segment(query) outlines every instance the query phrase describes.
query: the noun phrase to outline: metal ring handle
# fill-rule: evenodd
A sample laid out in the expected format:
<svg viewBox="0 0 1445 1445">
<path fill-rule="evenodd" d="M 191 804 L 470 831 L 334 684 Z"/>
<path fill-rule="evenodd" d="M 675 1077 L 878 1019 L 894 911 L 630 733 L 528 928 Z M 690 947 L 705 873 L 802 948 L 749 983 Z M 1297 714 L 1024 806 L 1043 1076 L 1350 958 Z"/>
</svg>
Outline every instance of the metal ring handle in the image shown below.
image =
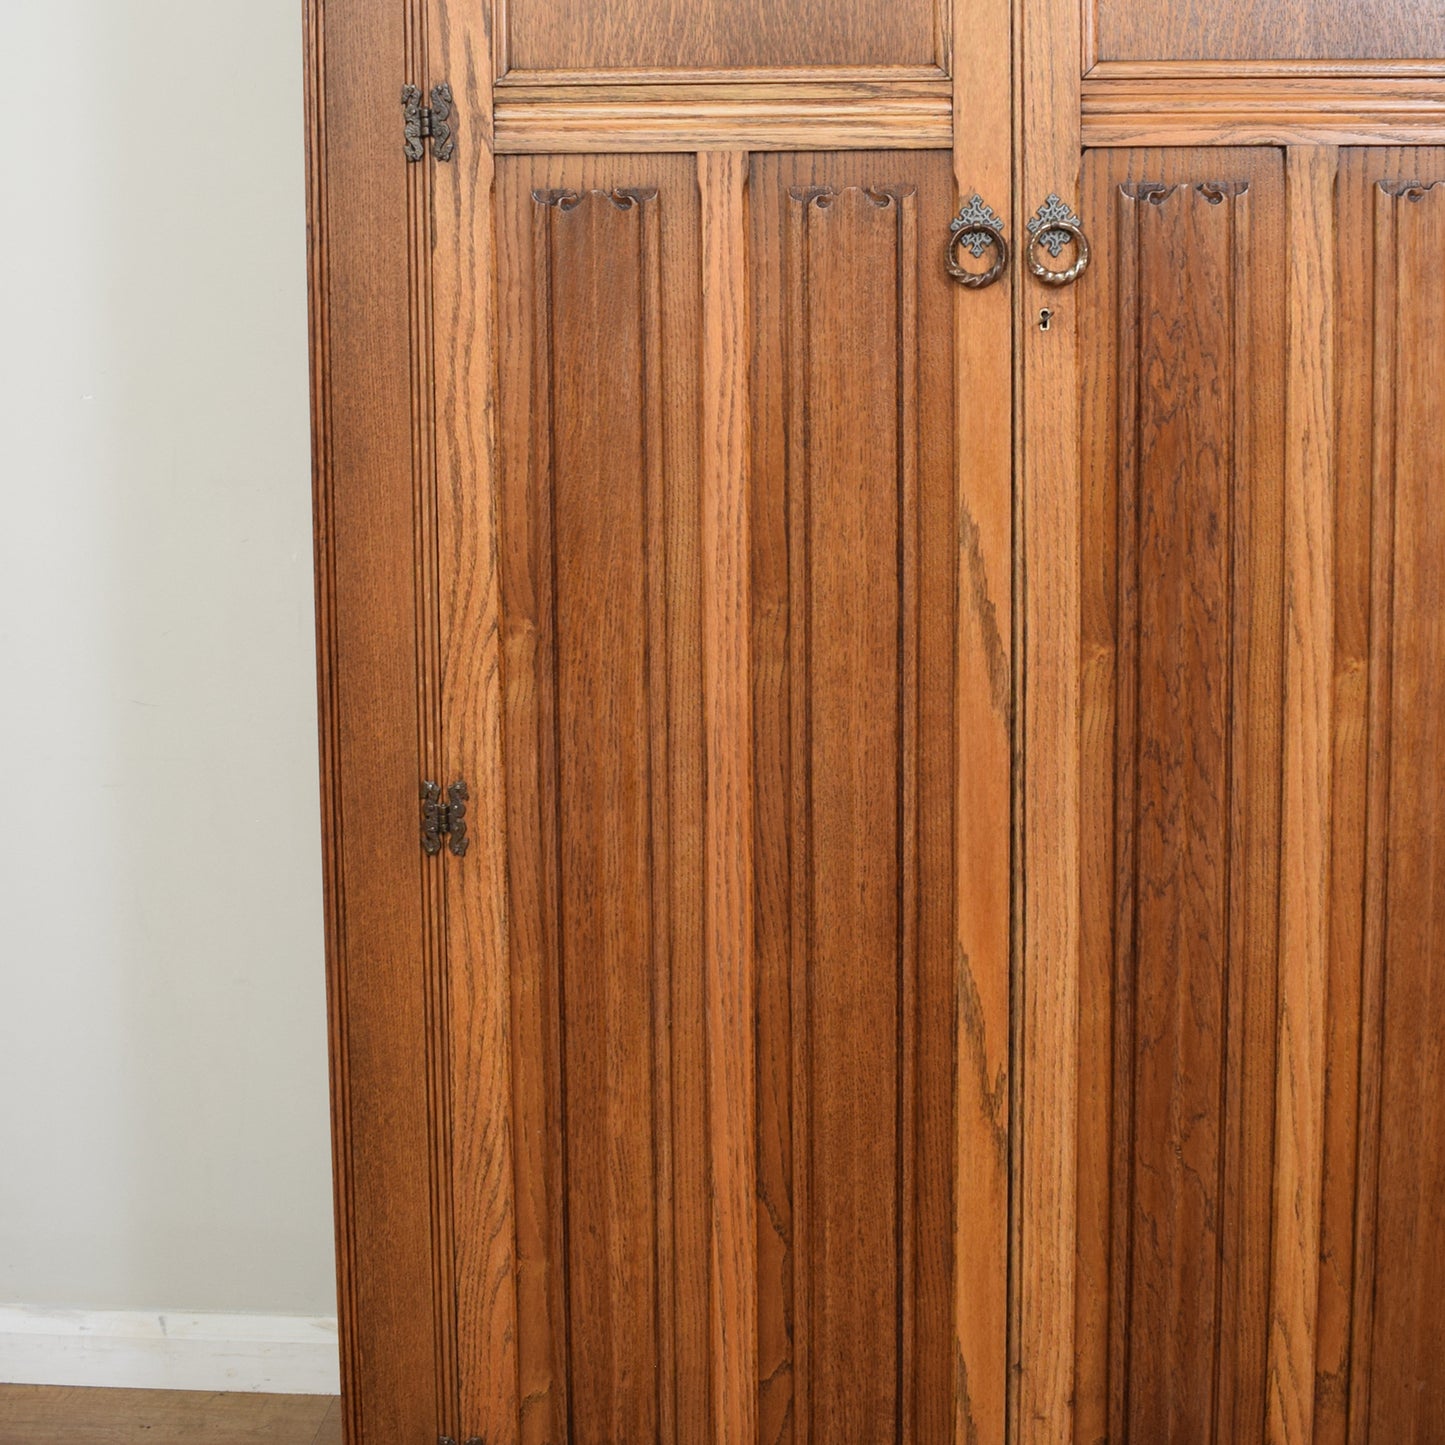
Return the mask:
<svg viewBox="0 0 1445 1445">
<path fill-rule="evenodd" d="M 945 251 L 948 274 L 965 287 L 977 289 L 989 286 L 999 279 L 1008 266 L 1009 248 L 1001 229 L 996 225 L 986 222 L 971 223 L 970 229 L 958 229 L 950 237 Z M 982 255 L 984 249 L 991 247 L 994 252 L 992 263 L 983 271 L 970 271 L 961 262 L 959 250 L 965 244 L 974 255 Z"/>
<path fill-rule="evenodd" d="M 1041 227 L 1030 236 L 1027 253 L 1027 260 L 1031 272 L 1046 284 L 1053 286 L 1069 285 L 1077 280 L 1089 266 L 1090 250 L 1088 241 L 1079 225 L 1075 221 L 1061 218 L 1050 220 L 1046 227 Z M 1073 239 L 1077 252 L 1074 262 L 1066 270 L 1053 270 L 1038 260 L 1037 249 L 1049 232 L 1065 233 Z"/>
</svg>

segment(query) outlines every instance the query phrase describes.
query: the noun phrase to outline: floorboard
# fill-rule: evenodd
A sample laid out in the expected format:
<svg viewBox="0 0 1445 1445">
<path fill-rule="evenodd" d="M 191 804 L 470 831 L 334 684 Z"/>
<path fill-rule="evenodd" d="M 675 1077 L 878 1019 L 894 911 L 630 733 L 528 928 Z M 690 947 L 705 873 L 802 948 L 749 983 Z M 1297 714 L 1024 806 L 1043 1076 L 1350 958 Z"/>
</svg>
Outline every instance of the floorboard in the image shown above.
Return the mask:
<svg viewBox="0 0 1445 1445">
<path fill-rule="evenodd" d="M 198 1445 L 342 1445 L 340 1401 L 327 1396 L 128 1390 L 48 1386 L 0 1385 L 0 1445 Z"/>
</svg>

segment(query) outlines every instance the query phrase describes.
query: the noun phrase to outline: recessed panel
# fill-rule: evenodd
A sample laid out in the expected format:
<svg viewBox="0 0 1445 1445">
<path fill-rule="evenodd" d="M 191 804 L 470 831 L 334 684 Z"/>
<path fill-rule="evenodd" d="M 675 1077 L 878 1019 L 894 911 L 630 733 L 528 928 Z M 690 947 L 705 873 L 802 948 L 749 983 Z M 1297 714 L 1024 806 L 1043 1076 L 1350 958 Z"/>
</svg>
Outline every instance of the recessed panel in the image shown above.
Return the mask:
<svg viewBox="0 0 1445 1445">
<path fill-rule="evenodd" d="M 1097 0 L 1096 17 L 1097 54 L 1101 60 L 1146 61 L 1310 60 L 1323 61 L 1425 59 L 1445 55 L 1445 9 L 1435 0 L 1258 0 L 1243 4 L 1221 4 L 1216 0 Z"/>
<path fill-rule="evenodd" d="M 513 1024 L 519 1364 L 523 1445 L 664 1441 L 696 1445 L 707 1431 L 705 1196 L 700 937 L 701 717 L 697 608 L 696 335 L 697 189 L 689 156 L 511 159 L 498 170 L 500 552 Z"/>
<path fill-rule="evenodd" d="M 1274 1128 L 1283 644 L 1283 176 L 1278 151 L 1090 152 L 1085 160 L 1083 205 L 1096 253 L 1080 295 L 1084 312 L 1083 686 L 1083 854 L 1080 995 L 1080 1187 L 1077 1439 L 1208 1445 L 1263 1439 Z"/>
<path fill-rule="evenodd" d="M 1318 1438 L 1343 1439 L 1345 1418 L 1362 1440 L 1425 1442 L 1438 1438 L 1445 1407 L 1445 1098 L 1440 1084 L 1445 1058 L 1445 769 L 1445 514 L 1440 505 L 1439 437 L 1445 416 L 1445 293 L 1438 276 L 1445 239 L 1445 150 L 1343 151 L 1339 176 L 1340 418 L 1336 496 L 1336 737 L 1332 983 L 1324 1234 L 1322 1238 Z"/>
<path fill-rule="evenodd" d="M 514 0 L 508 19 L 508 68 L 526 71 L 928 66 L 936 62 L 939 44 L 935 0 L 753 0 L 569 0 Z"/>
<path fill-rule="evenodd" d="M 953 948 L 953 658 L 956 546 L 951 435 L 953 295 L 940 258 L 955 195 L 948 154 L 755 156 L 751 175 L 754 369 L 752 543 L 757 959 L 759 1439 L 771 1442 L 910 1442 L 951 1438 L 958 1351 L 951 1331 L 953 1040 L 957 964 Z"/>
</svg>

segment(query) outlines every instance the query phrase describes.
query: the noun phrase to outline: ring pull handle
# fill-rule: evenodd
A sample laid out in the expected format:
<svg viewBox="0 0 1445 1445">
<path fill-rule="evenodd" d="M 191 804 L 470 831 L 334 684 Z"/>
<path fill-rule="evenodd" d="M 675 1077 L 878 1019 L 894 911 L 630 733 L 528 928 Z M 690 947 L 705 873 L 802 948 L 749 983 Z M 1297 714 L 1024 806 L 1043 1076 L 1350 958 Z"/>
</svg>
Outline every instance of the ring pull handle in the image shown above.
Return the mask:
<svg viewBox="0 0 1445 1445">
<path fill-rule="evenodd" d="M 946 249 L 946 264 L 949 275 L 962 285 L 971 289 L 987 287 L 999 279 L 1008 265 L 1009 248 L 1003 233 L 1004 221 L 975 193 L 950 224 L 950 235 Z M 988 267 L 980 271 L 965 268 L 960 253 L 965 248 L 976 258 L 982 258 L 985 252 L 992 249 L 993 257 Z"/>
<path fill-rule="evenodd" d="M 1026 225 L 1030 236 L 1027 252 L 1029 271 L 1047 285 L 1060 286 L 1071 284 L 1085 272 L 1089 264 L 1090 248 L 1079 218 L 1057 195 L 1051 194 Z M 1064 269 L 1055 269 L 1043 263 L 1040 253 L 1046 251 L 1056 259 L 1072 241 L 1076 251 L 1073 263 Z"/>
</svg>

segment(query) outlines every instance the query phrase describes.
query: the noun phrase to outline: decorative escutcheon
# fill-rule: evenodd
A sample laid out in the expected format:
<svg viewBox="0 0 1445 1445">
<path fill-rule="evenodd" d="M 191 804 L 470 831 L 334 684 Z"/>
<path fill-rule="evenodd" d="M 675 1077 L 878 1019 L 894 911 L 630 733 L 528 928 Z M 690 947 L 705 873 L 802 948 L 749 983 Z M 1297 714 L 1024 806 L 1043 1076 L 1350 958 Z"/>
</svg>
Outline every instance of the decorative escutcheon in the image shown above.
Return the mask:
<svg viewBox="0 0 1445 1445">
<path fill-rule="evenodd" d="M 1090 250 L 1088 241 L 1081 228 L 1080 218 L 1057 195 L 1051 194 L 1026 225 L 1030 235 L 1027 258 L 1030 271 L 1047 285 L 1058 286 L 1071 284 L 1083 274 L 1089 264 Z M 1040 258 L 1040 251 L 1045 250 L 1055 259 L 1072 240 L 1076 248 L 1076 257 L 1069 267 L 1061 270 L 1048 267 Z"/>
<path fill-rule="evenodd" d="M 946 249 L 946 262 L 948 273 L 963 286 L 973 289 L 985 287 L 996 281 L 1006 269 L 1010 250 L 1003 234 L 1004 222 L 993 209 L 985 204 L 979 194 L 975 193 L 950 224 L 950 235 Z M 967 249 L 975 258 L 981 258 L 991 247 L 994 253 L 991 264 L 982 271 L 969 270 L 960 260 L 960 249 Z"/>
</svg>

